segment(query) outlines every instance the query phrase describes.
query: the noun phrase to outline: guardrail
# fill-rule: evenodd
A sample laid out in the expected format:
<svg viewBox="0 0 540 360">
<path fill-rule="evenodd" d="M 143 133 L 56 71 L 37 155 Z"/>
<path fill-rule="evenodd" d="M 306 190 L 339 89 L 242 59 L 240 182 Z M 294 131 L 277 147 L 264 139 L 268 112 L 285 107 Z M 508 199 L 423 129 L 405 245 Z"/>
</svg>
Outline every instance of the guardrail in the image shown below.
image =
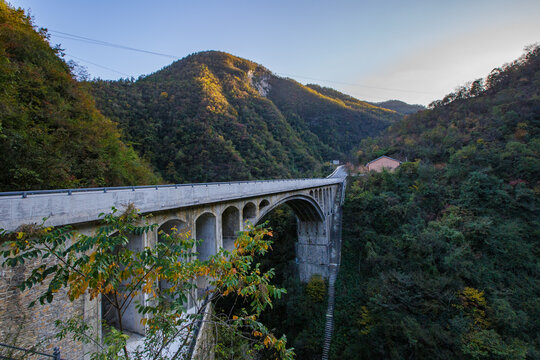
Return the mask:
<svg viewBox="0 0 540 360">
<path fill-rule="evenodd" d="M 344 168 L 344 165 L 339 165 L 341 166 L 337 166 L 331 174 L 326 177 L 327 178 L 333 178 L 338 171 L 342 168 Z"/>
<path fill-rule="evenodd" d="M 251 180 L 241 181 L 221 182 L 199 183 L 177 184 L 152 185 L 134 186 L 107 187 L 85 188 L 65 189 L 43 190 L 18 191 L 4 192 L 0 192 L 0 197 L 13 196 L 21 196 L 25 198 L 29 195 L 63 194 L 72 195 L 73 193 L 96 192 L 102 192 L 126 190 L 137 191 L 135 190 L 150 189 L 170 188 L 189 187 L 199 186 L 220 185 L 226 185 L 239 184 L 256 183 L 279 182 L 292 182 L 310 180 L 326 180 L 329 178 L 302 178 L 300 179 L 287 179 L 265 180 Z"/>
</svg>

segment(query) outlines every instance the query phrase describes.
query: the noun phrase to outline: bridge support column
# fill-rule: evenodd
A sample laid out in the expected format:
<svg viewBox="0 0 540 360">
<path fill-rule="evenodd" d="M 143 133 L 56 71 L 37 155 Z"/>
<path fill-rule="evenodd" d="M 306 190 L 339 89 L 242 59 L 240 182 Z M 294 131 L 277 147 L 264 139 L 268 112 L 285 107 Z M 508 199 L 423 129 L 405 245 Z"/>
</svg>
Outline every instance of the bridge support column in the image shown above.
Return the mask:
<svg viewBox="0 0 540 360">
<path fill-rule="evenodd" d="M 297 264 L 300 280 L 306 283 L 313 275 L 318 274 L 328 279 L 329 249 L 329 245 L 328 232 L 326 228 L 328 221 L 320 222 L 311 222 L 299 220 L 297 225 L 298 237 L 298 241 L 296 245 L 296 254 Z"/>
</svg>

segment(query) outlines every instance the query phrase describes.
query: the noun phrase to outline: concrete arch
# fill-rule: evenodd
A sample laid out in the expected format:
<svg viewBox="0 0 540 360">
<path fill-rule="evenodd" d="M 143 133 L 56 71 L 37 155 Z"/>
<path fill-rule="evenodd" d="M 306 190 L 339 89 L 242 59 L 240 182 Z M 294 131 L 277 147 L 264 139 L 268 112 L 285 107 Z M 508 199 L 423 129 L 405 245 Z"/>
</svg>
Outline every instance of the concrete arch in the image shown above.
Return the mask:
<svg viewBox="0 0 540 360">
<path fill-rule="evenodd" d="M 270 205 L 270 202 L 266 199 L 262 199 L 264 200 L 260 201 L 259 206 L 259 211 L 263 210 L 266 206 Z"/>
<path fill-rule="evenodd" d="M 257 208 L 254 203 L 250 201 L 245 204 L 243 208 L 242 215 L 243 223 L 247 220 L 253 221 L 253 219 L 255 219 L 257 215 Z"/>
<path fill-rule="evenodd" d="M 230 251 L 234 248 L 234 243 L 236 236 L 240 229 L 240 213 L 239 209 L 235 206 L 228 206 L 222 213 L 222 220 L 221 222 L 222 226 L 222 230 L 223 248 Z"/>
<path fill-rule="evenodd" d="M 308 222 L 323 222 L 325 217 L 323 211 L 315 199 L 311 197 L 303 195 L 294 195 L 292 196 L 286 197 L 265 208 L 263 212 L 260 213 L 256 223 L 258 223 L 264 216 L 270 212 L 275 208 L 285 203 L 291 207 L 295 214 L 301 221 Z"/>
<path fill-rule="evenodd" d="M 187 231 L 188 227 L 187 223 L 184 221 L 180 219 L 174 218 L 176 219 L 170 219 L 162 223 L 158 228 L 158 241 L 160 241 L 159 233 L 162 231 L 167 234 L 169 235 L 173 233 L 173 232 L 175 228 L 178 233 L 181 233 Z"/>
<path fill-rule="evenodd" d="M 211 212 L 205 212 L 198 217 L 195 222 L 195 237 L 198 242 L 196 246 L 197 256 L 199 260 L 203 261 L 208 259 L 208 258 L 216 253 L 217 234 L 216 229 L 216 216 Z"/>
</svg>

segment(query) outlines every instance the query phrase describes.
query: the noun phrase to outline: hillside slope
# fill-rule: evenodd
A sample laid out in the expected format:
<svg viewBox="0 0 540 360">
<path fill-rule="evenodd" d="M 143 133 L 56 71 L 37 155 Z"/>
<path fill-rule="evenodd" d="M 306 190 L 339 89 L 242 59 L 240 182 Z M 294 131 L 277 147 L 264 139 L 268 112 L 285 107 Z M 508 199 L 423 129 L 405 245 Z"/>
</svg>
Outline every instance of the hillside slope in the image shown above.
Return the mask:
<svg viewBox="0 0 540 360">
<path fill-rule="evenodd" d="M 346 157 L 354 146 L 364 137 L 377 134 L 401 115 L 374 107 L 364 108 L 352 106 L 335 97 L 323 94 L 289 79 L 279 78 L 260 65 L 222 52 L 210 51 L 191 55 L 137 81 L 96 81 L 91 83 L 98 106 L 103 113 L 119 123 L 126 135 L 126 139 L 159 170 L 165 179 L 172 182 L 233 180 L 309 176 L 319 174 L 323 162 Z"/>
<path fill-rule="evenodd" d="M 424 162 L 439 163 L 444 167 L 448 162 L 456 165 L 460 162 L 476 162 L 476 168 L 488 168 L 499 176 L 517 176 L 533 182 L 540 178 L 538 158 L 540 127 L 540 58 L 537 48 L 533 48 L 517 61 L 502 68 L 495 69 L 485 80 L 479 79 L 438 101 L 431 104 L 431 110 L 418 113 L 394 124 L 373 144 L 367 141 L 362 144 L 361 160 L 367 160 L 382 154 L 394 155 L 399 158 L 420 159 Z"/>
<path fill-rule="evenodd" d="M 389 109 L 401 114 L 407 115 L 415 113 L 426 109 L 424 106 L 416 104 L 408 104 L 402 101 L 398 100 L 388 100 L 388 101 L 372 103 L 374 105 L 382 108 Z"/>
<path fill-rule="evenodd" d="M 338 279 L 332 359 L 540 359 L 540 216 L 540 47 L 532 47 L 516 62 L 493 71 L 486 81 L 478 80 L 433 104 L 431 109 L 412 115 L 393 125 L 379 138 L 364 142 L 359 153 L 362 161 L 384 154 L 418 160 L 402 164 L 394 173 L 370 174 L 352 181 L 344 208 L 342 265 Z"/>
<path fill-rule="evenodd" d="M 60 51 L 49 46 L 46 33 L 41 30 L 35 32 L 30 19 L 23 11 L 10 8 L 4 1 L 0 0 L 0 151 L 2 157 L 0 164 L 0 191 L 59 188 L 85 186 L 108 186 L 153 183 L 158 180 L 147 165 L 140 160 L 134 150 L 120 141 L 120 133 L 113 122 L 102 116 L 95 108 L 92 99 L 73 78 L 67 64 L 59 57 Z"/>
</svg>

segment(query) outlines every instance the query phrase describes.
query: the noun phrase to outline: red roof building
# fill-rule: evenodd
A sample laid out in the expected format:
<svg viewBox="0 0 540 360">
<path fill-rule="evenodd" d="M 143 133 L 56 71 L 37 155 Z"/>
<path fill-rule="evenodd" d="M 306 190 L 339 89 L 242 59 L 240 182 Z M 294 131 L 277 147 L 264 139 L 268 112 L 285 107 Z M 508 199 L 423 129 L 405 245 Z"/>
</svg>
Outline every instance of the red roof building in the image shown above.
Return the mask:
<svg viewBox="0 0 540 360">
<path fill-rule="evenodd" d="M 372 161 L 371 161 L 366 164 L 368 171 L 374 171 L 379 172 L 385 169 L 392 171 L 396 168 L 399 167 L 402 162 L 396 159 L 386 156 L 382 156 Z"/>
</svg>

